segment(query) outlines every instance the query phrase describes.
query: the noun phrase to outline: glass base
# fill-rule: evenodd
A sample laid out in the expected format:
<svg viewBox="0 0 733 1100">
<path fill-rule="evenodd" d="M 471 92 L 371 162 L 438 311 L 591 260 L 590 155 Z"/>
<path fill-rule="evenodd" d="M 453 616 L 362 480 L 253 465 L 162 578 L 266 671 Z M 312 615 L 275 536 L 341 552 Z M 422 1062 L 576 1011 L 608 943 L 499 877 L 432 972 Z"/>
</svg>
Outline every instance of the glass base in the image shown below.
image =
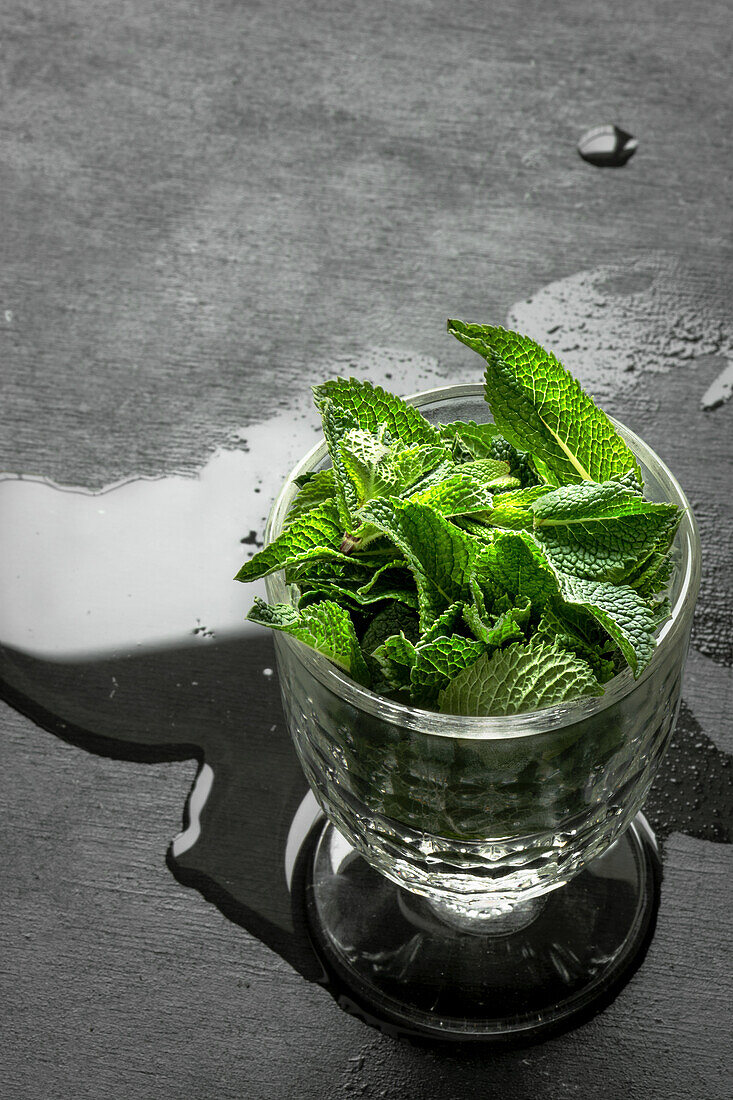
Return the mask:
<svg viewBox="0 0 733 1100">
<path fill-rule="evenodd" d="M 661 873 L 657 844 L 644 818 L 639 814 L 626 832 L 609 849 L 564 886 L 535 901 L 521 903 L 512 918 L 505 914 L 468 921 L 392 883 L 373 869 L 330 824 L 326 824 L 316 848 L 306 892 L 307 919 L 316 950 L 328 972 L 330 988 L 343 1008 L 391 1035 L 420 1039 L 466 1040 L 522 1044 L 577 1025 L 606 1006 L 640 965 L 654 931 L 659 900 Z"/>
</svg>

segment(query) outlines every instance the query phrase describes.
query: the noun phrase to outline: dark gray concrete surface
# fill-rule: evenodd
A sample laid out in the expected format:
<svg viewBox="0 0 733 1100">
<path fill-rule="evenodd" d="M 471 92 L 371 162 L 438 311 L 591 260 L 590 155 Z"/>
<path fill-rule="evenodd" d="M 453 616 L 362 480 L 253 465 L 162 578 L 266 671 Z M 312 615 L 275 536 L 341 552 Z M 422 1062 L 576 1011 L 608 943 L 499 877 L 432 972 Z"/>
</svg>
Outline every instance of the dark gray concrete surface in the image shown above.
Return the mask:
<svg viewBox="0 0 733 1100">
<path fill-rule="evenodd" d="M 730 355 L 731 228 L 729 182 L 733 162 L 728 105 L 733 26 L 729 4 L 712 2 L 529 3 L 410 0 L 398 3 L 98 0 L 5 0 L 0 11 L 0 370 L 0 468 L 94 489 L 137 474 L 194 473 L 223 445 L 247 437 L 252 463 L 245 515 L 257 530 L 281 472 L 272 473 L 272 441 L 309 428 L 302 411 L 310 383 L 351 365 L 404 393 L 476 370 L 464 350 L 443 333 L 446 315 L 502 322 L 510 309 L 536 337 L 549 340 L 622 420 L 641 431 L 679 474 L 701 519 L 706 570 L 685 696 L 697 722 L 723 754 L 733 751 L 731 401 L 705 412 L 701 401 Z M 496 1054 L 416 1050 L 370 1031 L 195 892 L 177 884 L 163 862 L 196 769 L 193 761 L 150 764 L 103 758 L 61 741 L 4 704 L 0 708 L 2 895 L 0 910 L 0 1095 L 16 1098 L 342 1098 L 566 1097 L 729 1097 L 732 849 L 679 827 L 667 838 L 660 925 L 644 966 L 605 1013 L 572 1033 L 528 1050 Z M 640 149 L 622 170 L 599 170 L 579 160 L 574 145 L 585 128 L 609 120 L 637 135 Z"/>
</svg>

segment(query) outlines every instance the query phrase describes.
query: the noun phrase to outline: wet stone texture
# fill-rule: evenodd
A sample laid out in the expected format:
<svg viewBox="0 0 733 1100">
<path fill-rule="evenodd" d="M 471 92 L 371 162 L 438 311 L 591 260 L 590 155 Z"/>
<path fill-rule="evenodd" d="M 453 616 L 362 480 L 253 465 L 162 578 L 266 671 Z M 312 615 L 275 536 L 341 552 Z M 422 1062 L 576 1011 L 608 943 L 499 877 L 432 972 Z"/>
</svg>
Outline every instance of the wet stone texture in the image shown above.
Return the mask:
<svg viewBox="0 0 733 1100">
<path fill-rule="evenodd" d="M 495 4 L 433 0 L 426 4 L 228 4 L 67 3 L 53 12 L 36 0 L 8 0 L 0 14 L 4 59 L 0 324 L 4 383 L 0 420 L 0 494 L 16 503 L 0 534 L 5 689 L 0 711 L 0 833 L 4 849 L 0 995 L 4 1089 L 14 1098 L 307 1098 L 600 1097 L 729 1097 L 730 965 L 725 956 L 733 876 L 730 758 L 733 751 L 733 554 L 729 184 L 732 151 L 720 110 L 729 81 L 727 14 L 716 2 L 668 5 L 663 22 L 652 2 L 602 7 Z M 350 372 L 405 392 L 480 378 L 480 364 L 443 332 L 446 315 L 510 323 L 552 347 L 609 411 L 645 438 L 678 475 L 699 520 L 705 561 L 681 718 L 648 810 L 663 841 L 664 879 L 657 932 L 643 967 L 606 1011 L 574 1032 L 529 1049 L 491 1053 L 410 1047 L 364 1028 L 314 983 L 293 943 L 287 896 L 267 892 L 286 837 L 279 830 L 303 794 L 283 732 L 270 642 L 237 633 L 248 596 L 209 570 L 215 558 L 232 571 L 262 540 L 265 517 L 282 476 L 317 436 L 308 394 L 312 382 Z M 641 139 L 635 158 L 620 172 L 595 171 L 574 152 L 578 134 L 613 117 Z M 179 864 L 165 863 L 207 738 L 222 781 L 198 821 L 186 818 Z M 28 482 L 16 499 L 18 474 L 84 490 L 79 495 Z M 255 884 L 268 915 L 241 899 Z M 154 480 L 89 495 L 142 474 Z M 277 742 L 277 776 L 261 766 Z M 62 560 L 59 531 L 75 536 Z M 243 777 L 243 745 L 257 765 Z"/>
</svg>

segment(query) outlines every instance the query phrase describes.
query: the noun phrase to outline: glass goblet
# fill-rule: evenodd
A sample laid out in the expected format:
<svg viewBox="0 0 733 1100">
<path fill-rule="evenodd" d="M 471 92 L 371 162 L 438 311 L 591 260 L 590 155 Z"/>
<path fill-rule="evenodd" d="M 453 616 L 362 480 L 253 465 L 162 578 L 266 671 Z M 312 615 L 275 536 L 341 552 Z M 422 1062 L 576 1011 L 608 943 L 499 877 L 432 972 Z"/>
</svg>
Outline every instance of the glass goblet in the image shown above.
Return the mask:
<svg viewBox="0 0 733 1100">
<path fill-rule="evenodd" d="M 324 657 L 283 633 L 276 634 L 277 661 L 285 714 L 303 769 L 326 819 L 314 856 L 305 898 L 312 939 L 345 1004 L 388 1031 L 415 1036 L 502 1041 L 531 1038 L 564 1028 L 604 1006 L 640 963 L 654 929 L 661 871 L 653 834 L 639 812 L 665 752 L 678 713 L 682 679 L 700 573 L 699 537 L 687 500 L 671 472 L 643 441 L 619 423 L 615 424 L 639 461 L 648 499 L 673 503 L 685 511 L 674 544 L 675 568 L 669 591 L 673 615 L 660 629 L 654 658 L 637 681 L 628 669 L 606 685 L 604 695 L 510 717 L 461 717 L 402 705 L 359 686 Z M 491 419 L 479 385 L 431 390 L 408 399 L 432 422 Z M 322 442 L 293 470 L 271 512 L 265 542 L 276 539 L 297 490 L 294 478 L 329 464 Z M 282 572 L 267 578 L 268 599 L 274 603 L 289 599 Z"/>
</svg>

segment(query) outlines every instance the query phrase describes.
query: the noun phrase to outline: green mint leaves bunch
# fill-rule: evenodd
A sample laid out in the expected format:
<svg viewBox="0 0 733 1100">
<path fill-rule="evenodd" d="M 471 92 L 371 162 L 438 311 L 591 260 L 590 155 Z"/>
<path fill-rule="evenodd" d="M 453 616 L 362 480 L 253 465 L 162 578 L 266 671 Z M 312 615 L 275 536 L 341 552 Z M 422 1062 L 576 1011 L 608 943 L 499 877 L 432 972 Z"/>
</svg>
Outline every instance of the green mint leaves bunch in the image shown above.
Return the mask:
<svg viewBox="0 0 733 1100">
<path fill-rule="evenodd" d="M 494 423 L 455 422 L 436 426 L 396 396 L 366 382 L 339 378 L 314 388 L 332 466 L 302 478 L 282 534 L 244 565 L 235 579 L 246 582 L 283 569 L 293 602 L 271 606 L 258 599 L 248 616 L 253 621 L 287 633 L 324 654 L 359 683 L 404 704 L 461 715 L 511 715 L 603 693 L 603 685 L 628 665 L 637 678 L 654 654 L 656 632 L 669 614 L 669 602 L 661 595 L 671 578 L 670 547 L 681 516 L 675 505 L 646 501 L 636 458 L 608 419 L 555 357 L 527 337 L 501 328 L 450 320 L 447 330 L 485 359 L 485 394 Z"/>
</svg>

